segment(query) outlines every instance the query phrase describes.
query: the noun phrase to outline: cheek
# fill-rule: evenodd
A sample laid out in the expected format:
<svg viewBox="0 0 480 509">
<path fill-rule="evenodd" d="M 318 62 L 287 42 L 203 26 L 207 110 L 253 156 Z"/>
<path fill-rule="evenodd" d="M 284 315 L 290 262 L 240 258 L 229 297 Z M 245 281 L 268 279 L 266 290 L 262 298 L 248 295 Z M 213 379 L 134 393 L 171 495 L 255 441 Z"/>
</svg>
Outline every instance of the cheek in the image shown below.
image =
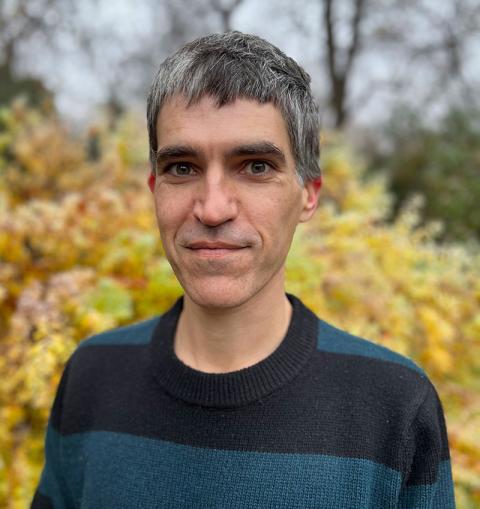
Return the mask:
<svg viewBox="0 0 480 509">
<path fill-rule="evenodd" d="M 286 244 L 289 245 L 299 219 L 301 205 L 299 196 L 290 195 L 274 197 L 264 197 L 256 200 L 255 212 L 254 216 L 250 219 L 253 225 L 256 225 L 259 232 L 263 239 L 263 243 L 268 245 L 272 252 L 277 252 L 284 249 Z"/>
<path fill-rule="evenodd" d="M 166 237 L 170 238 L 174 235 L 180 224 L 185 213 L 185 208 L 180 205 L 184 203 L 184 200 L 176 199 L 170 195 L 165 195 L 161 193 L 157 193 L 155 200 L 155 211 L 158 225 L 162 239 Z"/>
</svg>

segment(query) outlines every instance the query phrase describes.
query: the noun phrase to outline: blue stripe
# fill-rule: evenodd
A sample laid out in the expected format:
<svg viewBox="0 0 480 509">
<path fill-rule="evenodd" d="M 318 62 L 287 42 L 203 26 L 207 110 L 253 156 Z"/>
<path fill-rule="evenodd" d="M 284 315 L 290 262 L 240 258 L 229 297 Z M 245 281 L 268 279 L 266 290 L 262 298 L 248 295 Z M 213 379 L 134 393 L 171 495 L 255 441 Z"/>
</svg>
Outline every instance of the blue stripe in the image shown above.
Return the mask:
<svg viewBox="0 0 480 509">
<path fill-rule="evenodd" d="M 79 344 L 79 347 L 84 347 L 94 345 L 140 345 L 149 343 L 154 329 L 158 322 L 161 316 L 157 316 L 152 318 L 126 326 L 110 330 L 90 337 Z"/>
<path fill-rule="evenodd" d="M 437 480 L 435 484 L 429 485 L 419 485 L 406 487 L 402 493 L 399 502 L 398 509 L 455 509 L 454 491 L 452 490 L 453 482 L 450 460 L 440 462 Z"/>
<path fill-rule="evenodd" d="M 55 508 L 64 506 L 63 502 L 64 498 L 65 488 L 62 484 L 63 481 L 60 473 L 62 468 L 61 462 L 59 461 L 60 453 L 60 448 L 63 438 L 55 431 L 50 423 L 51 417 L 47 427 L 45 445 L 45 465 L 42 472 L 38 489 L 40 498 L 45 497 L 52 503 Z M 38 502 L 35 500 L 37 506 Z"/>
<path fill-rule="evenodd" d="M 317 345 L 317 350 L 322 351 L 351 355 L 355 355 L 393 362 L 404 366 L 416 371 L 425 376 L 425 372 L 410 359 L 387 348 L 362 338 L 353 335 L 347 332 L 337 328 L 319 318 L 319 327 Z"/>
<path fill-rule="evenodd" d="M 76 505 L 82 503 L 82 507 L 149 508 L 187 507 L 192 508 L 264 508 L 268 507 L 297 509 L 311 507 L 323 507 L 331 509 L 360 508 L 395 508 L 401 483 L 399 472 L 368 460 L 309 454 L 282 454 L 220 450 L 201 448 L 104 431 L 72 435 L 64 438 L 57 434 L 55 440 L 62 443 L 62 471 L 69 484 Z M 49 495 L 52 480 L 47 476 L 42 479 L 41 491 Z M 62 506 L 53 496 L 55 504 Z"/>
</svg>

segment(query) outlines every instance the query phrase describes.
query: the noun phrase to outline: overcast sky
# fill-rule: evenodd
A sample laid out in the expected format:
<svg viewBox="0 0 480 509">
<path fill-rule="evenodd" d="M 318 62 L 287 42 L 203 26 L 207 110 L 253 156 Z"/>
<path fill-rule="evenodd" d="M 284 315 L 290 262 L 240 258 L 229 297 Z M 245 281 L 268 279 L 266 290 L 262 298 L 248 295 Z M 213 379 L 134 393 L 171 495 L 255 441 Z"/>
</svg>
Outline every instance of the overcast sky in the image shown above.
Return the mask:
<svg viewBox="0 0 480 509">
<path fill-rule="evenodd" d="M 152 22 L 148 3 L 141 1 L 117 0 L 113 2 L 99 1 L 83 1 L 77 20 L 80 25 L 86 26 L 96 34 L 95 58 L 89 58 L 78 46 L 77 40 L 68 32 L 59 33 L 58 46 L 62 49 L 57 53 L 48 52 L 41 38 L 24 47 L 22 59 L 24 69 L 38 74 L 56 94 L 57 105 L 63 114 L 77 122 L 88 123 L 94 116 L 99 104 L 104 103 L 110 89 L 120 88 L 125 99 L 137 96 L 135 107 L 145 109 L 145 92 L 138 94 L 138 81 L 151 82 L 156 68 L 140 68 L 133 62 L 125 62 L 121 77 L 113 75 L 111 69 L 115 69 L 125 57 L 125 48 L 134 49 L 140 54 L 153 51 L 151 41 L 162 35 L 162 26 L 155 26 Z M 286 0 L 278 0 L 274 3 L 245 0 L 235 14 L 233 20 L 234 28 L 259 35 L 272 42 L 302 65 L 312 77 L 312 87 L 316 95 L 321 101 L 325 99 L 327 82 L 320 58 L 320 49 L 324 43 L 321 21 L 320 1 L 297 0 L 294 11 L 291 3 Z M 368 124 L 384 116 L 398 98 L 391 87 L 383 87 L 381 83 L 395 76 L 405 78 L 411 83 L 411 88 L 419 97 L 428 92 L 433 74 L 427 67 L 419 68 L 411 67 L 411 63 L 400 59 L 386 49 L 380 52 L 366 52 L 356 64 L 352 100 L 356 121 Z M 466 50 L 467 60 L 466 73 L 469 80 L 480 76 L 478 55 L 480 46 L 478 44 Z M 409 27 L 406 19 L 406 28 L 419 40 L 430 38 L 428 27 Z M 440 2 L 434 1 L 439 16 L 448 16 L 451 1 Z M 341 40 L 347 36 L 340 25 L 338 34 Z M 211 19 L 207 25 L 214 27 L 219 25 L 217 20 Z M 160 25 L 162 20 L 161 1 L 157 17 Z M 334 4 L 338 7 L 350 4 L 342 2 Z M 160 56 L 162 48 L 156 48 Z M 144 74 L 139 81 L 139 72 Z M 192 30 L 192 37 L 198 34 Z"/>
</svg>

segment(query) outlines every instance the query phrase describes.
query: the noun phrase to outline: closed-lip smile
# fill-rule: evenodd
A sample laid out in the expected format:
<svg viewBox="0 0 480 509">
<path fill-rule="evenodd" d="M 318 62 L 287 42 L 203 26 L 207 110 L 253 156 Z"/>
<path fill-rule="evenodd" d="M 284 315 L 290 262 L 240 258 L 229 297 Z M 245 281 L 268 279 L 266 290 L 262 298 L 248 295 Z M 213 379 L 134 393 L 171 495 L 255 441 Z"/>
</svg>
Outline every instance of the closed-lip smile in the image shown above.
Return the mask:
<svg viewBox="0 0 480 509">
<path fill-rule="evenodd" d="M 188 248 L 196 250 L 201 249 L 208 249 L 212 250 L 221 249 L 221 250 L 228 249 L 230 250 L 241 249 L 248 246 L 241 246 L 227 243 L 223 242 L 215 242 L 197 241 L 199 242 L 194 242 L 187 245 Z"/>
</svg>

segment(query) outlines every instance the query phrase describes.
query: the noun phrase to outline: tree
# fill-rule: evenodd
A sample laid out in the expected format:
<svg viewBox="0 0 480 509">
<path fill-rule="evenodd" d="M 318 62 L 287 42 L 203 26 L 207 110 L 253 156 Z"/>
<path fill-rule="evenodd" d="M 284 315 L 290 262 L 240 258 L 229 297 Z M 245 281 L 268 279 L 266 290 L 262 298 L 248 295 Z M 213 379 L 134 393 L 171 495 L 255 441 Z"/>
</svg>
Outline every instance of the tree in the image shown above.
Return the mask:
<svg viewBox="0 0 480 509">
<path fill-rule="evenodd" d="M 212 0 L 212 6 L 213 10 L 220 14 L 221 20 L 222 31 L 225 32 L 229 31 L 233 29 L 232 21 L 232 17 L 236 10 L 243 2 L 243 0 L 229 0 L 227 2 L 220 0 Z"/>
<path fill-rule="evenodd" d="M 444 231 L 439 240 L 468 242 L 475 238 L 480 241 L 480 215 L 477 210 L 480 199 L 479 162 L 480 146 L 480 109 L 453 107 L 432 127 L 418 112 L 407 108 L 397 110 L 384 127 L 384 144 L 373 143 L 367 153 L 371 168 L 389 175 L 391 189 L 395 191 L 396 198 L 392 215 L 395 216 L 409 198 L 414 194 L 421 193 L 424 197 L 423 217 L 427 220 L 440 219 L 444 225 Z"/>
<path fill-rule="evenodd" d="M 460 103 L 480 107 L 477 91 L 480 84 L 472 57 L 480 48 L 480 4 L 475 0 L 450 0 L 441 4 L 427 0 L 390 0 L 384 2 L 383 15 L 377 15 L 372 34 L 372 49 L 390 54 L 394 65 L 390 86 L 402 103 L 406 103 L 413 107 L 421 107 L 426 117 L 442 114 L 453 104 Z"/>
<path fill-rule="evenodd" d="M 355 60 L 361 48 L 362 43 L 361 28 L 362 23 L 366 14 L 366 4 L 365 0 L 354 0 L 354 10 L 349 24 L 350 34 L 350 41 L 344 49 L 340 47 L 338 41 L 338 34 L 336 30 L 333 0 L 323 0 L 323 24 L 326 36 L 326 42 L 327 60 L 328 64 L 327 69 L 330 85 L 329 104 L 334 113 L 334 124 L 336 128 L 341 128 L 345 123 L 349 116 L 349 111 L 347 103 L 348 93 L 348 89 Z"/>
<path fill-rule="evenodd" d="M 397 103 L 407 104 L 412 107 L 421 108 L 427 118 L 436 119 L 454 103 L 469 103 L 478 106 L 480 101 L 476 91 L 480 86 L 474 56 L 480 49 L 480 4 L 475 0 L 449 0 L 440 4 L 428 0 L 323 0 L 319 3 L 312 0 L 300 1 L 287 7 L 292 36 L 303 39 L 306 48 L 313 44 L 317 46 L 320 82 L 325 84 L 326 91 L 322 98 L 332 125 L 339 129 L 350 124 L 383 120 Z M 319 19 L 316 25 L 311 23 L 311 17 Z"/>
<path fill-rule="evenodd" d="M 49 42 L 49 29 L 54 21 L 52 16 L 54 0 L 38 0 L 32 3 L 25 0 L 15 0 L 8 2 L 0 3 L 0 103 L 7 103 L 21 92 L 33 102 L 38 102 L 41 98 L 51 96 L 44 83 L 40 79 L 30 76 L 19 77 L 16 69 L 21 48 L 27 40 L 40 36 Z"/>
</svg>

